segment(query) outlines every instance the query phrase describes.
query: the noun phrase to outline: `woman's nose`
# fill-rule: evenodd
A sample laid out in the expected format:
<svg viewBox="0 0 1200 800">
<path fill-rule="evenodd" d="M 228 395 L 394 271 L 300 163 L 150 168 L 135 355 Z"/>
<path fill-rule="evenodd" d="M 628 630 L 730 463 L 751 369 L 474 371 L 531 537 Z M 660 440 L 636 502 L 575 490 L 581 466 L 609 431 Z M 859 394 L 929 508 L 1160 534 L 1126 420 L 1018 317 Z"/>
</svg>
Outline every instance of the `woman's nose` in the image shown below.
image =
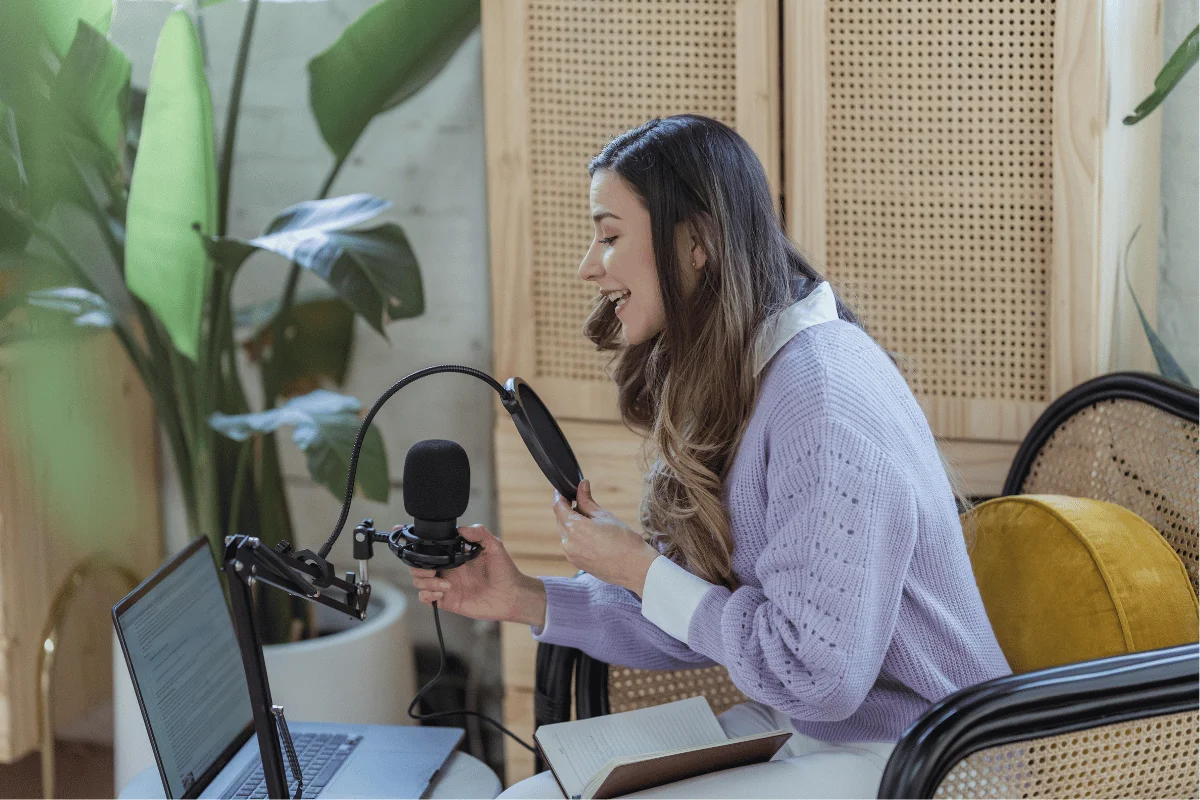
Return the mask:
<svg viewBox="0 0 1200 800">
<path fill-rule="evenodd" d="M 596 280 L 604 273 L 604 269 L 596 252 L 595 246 L 589 248 L 582 261 L 578 269 L 578 275 L 581 280 Z"/>
</svg>

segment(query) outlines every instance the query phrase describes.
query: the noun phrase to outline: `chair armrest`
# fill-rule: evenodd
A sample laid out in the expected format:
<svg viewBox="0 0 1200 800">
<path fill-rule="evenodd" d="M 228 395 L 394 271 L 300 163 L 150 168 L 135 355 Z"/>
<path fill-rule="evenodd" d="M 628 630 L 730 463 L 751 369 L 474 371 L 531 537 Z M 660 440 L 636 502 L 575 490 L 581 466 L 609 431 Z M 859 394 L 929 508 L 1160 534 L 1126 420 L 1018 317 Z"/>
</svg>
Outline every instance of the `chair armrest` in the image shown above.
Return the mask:
<svg viewBox="0 0 1200 800">
<path fill-rule="evenodd" d="M 1075 732 L 1126 721 L 1197 710 L 1200 705 L 1200 645 L 1191 644 L 1140 653 L 1123 655 L 995 679 L 960 691 L 936 704 L 906 731 L 898 743 L 884 772 L 877 797 L 930 798 L 951 769 L 970 754 L 995 746 Z"/>
</svg>

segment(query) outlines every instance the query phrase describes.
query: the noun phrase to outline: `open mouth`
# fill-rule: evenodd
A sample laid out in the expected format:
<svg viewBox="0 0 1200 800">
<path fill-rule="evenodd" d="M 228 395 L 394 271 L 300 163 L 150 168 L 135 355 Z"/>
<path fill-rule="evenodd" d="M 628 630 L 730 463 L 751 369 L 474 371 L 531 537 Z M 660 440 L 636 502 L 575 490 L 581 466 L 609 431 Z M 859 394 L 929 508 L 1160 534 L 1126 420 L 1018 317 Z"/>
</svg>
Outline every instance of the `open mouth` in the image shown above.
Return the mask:
<svg viewBox="0 0 1200 800">
<path fill-rule="evenodd" d="M 630 292 L 626 290 L 616 290 L 604 293 L 606 298 L 611 302 L 615 304 L 616 311 L 619 315 L 620 310 L 627 302 L 630 296 Z"/>
</svg>

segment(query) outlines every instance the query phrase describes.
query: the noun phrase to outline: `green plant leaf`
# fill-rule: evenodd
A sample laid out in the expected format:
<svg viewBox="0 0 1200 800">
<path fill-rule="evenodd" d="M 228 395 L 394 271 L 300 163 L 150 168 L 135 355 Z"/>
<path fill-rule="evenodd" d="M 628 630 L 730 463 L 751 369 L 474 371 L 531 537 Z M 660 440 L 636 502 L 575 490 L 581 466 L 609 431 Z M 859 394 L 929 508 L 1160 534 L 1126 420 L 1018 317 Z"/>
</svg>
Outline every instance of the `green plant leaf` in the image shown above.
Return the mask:
<svg viewBox="0 0 1200 800">
<path fill-rule="evenodd" d="M 20 143 L 20 138 L 14 111 L 0 104 L 0 165 L 0 192 L 11 197 L 28 186 L 28 177 L 24 167 Z"/>
<path fill-rule="evenodd" d="M 106 157 L 106 163 L 95 165 L 111 176 L 119 172 L 124 146 L 126 118 L 129 109 L 131 65 L 129 59 L 100 32 L 80 20 L 77 31 L 52 87 L 52 102 L 63 118 L 78 135 L 97 144 Z"/>
<path fill-rule="evenodd" d="M 1188 386 L 1192 385 L 1189 379 L 1153 328 L 1145 315 L 1131 284 L 1127 270 L 1124 270 L 1127 285 L 1153 353 L 1155 357 L 1160 374 L 1167 378 Z"/>
<path fill-rule="evenodd" d="M 28 303 L 33 306 L 47 310 L 61 312 L 72 316 L 75 325 L 81 327 L 90 327 L 111 328 L 115 323 L 112 312 L 107 302 L 99 295 L 78 287 L 60 287 L 58 288 L 33 291 L 28 294 Z"/>
<path fill-rule="evenodd" d="M 5 209 L 5 199 L 0 197 L 0 251 L 19 251 L 24 248 L 31 235 L 31 231 L 17 215 L 10 209 Z"/>
<path fill-rule="evenodd" d="M 355 194 L 298 203 L 283 210 L 268 226 L 263 235 L 292 232 L 301 238 L 311 231 L 327 231 L 347 229 L 371 220 L 392 205 L 389 201 L 364 193 Z"/>
<path fill-rule="evenodd" d="M 244 441 L 254 433 L 271 433 L 282 427 L 293 427 L 293 441 L 306 455 L 310 475 L 339 499 L 344 495 L 349 466 L 350 452 L 361 424 L 356 414 L 362 406 L 357 399 L 325 390 L 317 390 L 288 401 L 277 408 L 255 413 L 236 415 L 213 414 L 209 419 L 211 428 L 236 441 Z M 356 484 L 369 499 L 385 502 L 390 488 L 386 451 L 382 437 L 375 426 L 369 428 L 362 447 L 356 472 Z"/>
<path fill-rule="evenodd" d="M 354 313 L 342 300 L 334 298 L 297 303 L 289 308 L 283 321 L 282 329 L 286 346 L 279 349 L 272 362 L 283 397 L 287 397 L 317 388 L 321 377 L 328 378 L 340 387 L 344 382 L 350 359 L 354 335 Z M 274 315 L 271 315 L 244 346 L 252 361 L 258 361 L 263 351 L 270 346 L 274 327 Z"/>
<path fill-rule="evenodd" d="M 1197 62 L 1200 52 L 1200 24 L 1181 43 L 1156 77 L 1153 92 L 1138 105 L 1132 114 L 1123 119 L 1124 125 L 1133 125 L 1144 119 L 1157 108 L 1180 80 Z"/>
<path fill-rule="evenodd" d="M 351 453 L 361 421 L 357 416 L 348 414 L 324 418 L 318 427 L 296 430 L 293 439 L 306 454 L 310 475 L 329 490 L 340 502 L 344 497 Z M 365 435 L 356 470 L 356 484 L 367 498 L 379 502 L 387 502 L 391 483 L 388 477 L 386 451 L 382 437 L 377 427 L 371 426 Z"/>
<path fill-rule="evenodd" d="M 34 0 L 4 0 L 0 6 L 3 10 L 0 14 L 0 103 L 23 112 L 38 102 L 44 102 L 46 88 L 53 74 L 50 63 L 57 59 L 50 53 L 39 11 Z M 73 35 L 75 26 L 72 20 L 68 36 Z"/>
<path fill-rule="evenodd" d="M 28 201 L 28 180 L 24 168 L 15 116 L 12 110 L 0 104 L 0 251 L 18 251 L 24 248 L 32 233 L 17 212 L 26 208 Z"/>
<path fill-rule="evenodd" d="M 390 202 L 364 193 L 358 193 L 334 198 L 302 202 L 285 209 L 272 220 L 263 236 L 247 241 L 229 237 L 204 237 L 204 244 L 213 260 L 224 269 L 236 271 L 249 256 L 259 249 L 280 253 L 290 258 L 289 253 L 304 247 L 306 242 L 311 243 L 315 235 L 323 232 L 348 228 L 371 219 L 390 206 Z"/>
<path fill-rule="evenodd" d="M 82 22 L 102 33 L 107 33 L 115 5 L 115 0 L 37 0 L 37 7 L 43 29 L 52 46 L 59 56 L 64 56 L 68 51 L 76 34 L 77 22 Z"/>
<path fill-rule="evenodd" d="M 35 218 L 42 219 L 60 202 L 72 202 L 88 208 L 87 188 L 77 173 L 80 164 L 94 169 L 111 192 L 122 178 L 122 142 L 131 66 L 125 55 L 99 32 L 83 21 L 72 22 L 74 37 L 56 73 L 49 74 L 43 86 L 20 98 L 8 123 L 3 150 L 8 150 L 8 159 L 0 153 L 0 160 L 19 158 L 27 199 L 21 202 Z"/>
<path fill-rule="evenodd" d="M 424 312 L 423 287 L 417 259 L 402 229 L 393 223 L 362 231 L 346 231 L 341 229 L 370 219 L 386 207 L 386 201 L 366 195 L 351 196 L 302 203 L 285 210 L 268 228 L 268 232 L 250 241 L 212 237 L 204 239 L 209 252 L 223 268 L 236 270 L 255 249 L 273 252 L 299 264 L 325 280 L 348 305 L 383 336 L 385 321 L 417 316 Z"/>
<path fill-rule="evenodd" d="M 199 45 L 191 19 L 183 9 L 169 15 L 158 40 L 147 95 L 138 154 L 129 195 L 126 228 L 126 279 L 131 291 L 142 299 L 159 317 L 178 351 L 194 360 L 198 353 L 203 300 L 208 277 L 207 252 L 193 225 L 204 235 L 212 235 L 216 222 L 216 178 L 212 105 Z"/>
<path fill-rule="evenodd" d="M 393 320 L 420 315 L 424 311 L 423 288 L 417 260 L 401 227 L 389 223 L 373 229 L 362 231 L 346 231 L 317 234 L 305 249 L 293 251 L 290 257 L 322 278 L 361 316 L 381 335 L 386 336 L 383 319 Z"/>
<path fill-rule="evenodd" d="M 344 159 L 374 116 L 401 103 L 421 88 L 439 72 L 480 20 L 480 0 L 381 0 L 350 25 L 332 45 L 308 63 L 310 105 L 325 141 L 336 158 Z"/>
</svg>

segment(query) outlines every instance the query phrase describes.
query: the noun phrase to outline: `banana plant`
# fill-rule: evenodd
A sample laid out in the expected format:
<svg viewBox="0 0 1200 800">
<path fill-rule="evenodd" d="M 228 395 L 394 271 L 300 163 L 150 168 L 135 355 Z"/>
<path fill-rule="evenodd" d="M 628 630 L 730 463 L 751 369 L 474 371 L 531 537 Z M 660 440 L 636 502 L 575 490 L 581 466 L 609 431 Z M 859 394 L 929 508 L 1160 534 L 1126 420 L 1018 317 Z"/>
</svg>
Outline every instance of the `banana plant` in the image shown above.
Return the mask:
<svg viewBox="0 0 1200 800">
<path fill-rule="evenodd" d="M 330 198 L 331 187 L 362 133 L 375 118 L 412 96 L 440 71 L 479 21 L 479 0 L 380 0 L 307 65 L 311 111 L 332 159 L 314 199 L 298 198 L 253 239 L 228 236 L 229 196 L 241 95 L 248 65 L 259 0 L 248 0 L 223 132 L 218 138 L 196 19 L 182 8 L 170 13 L 160 32 L 146 92 L 131 87 L 129 58 L 106 37 L 114 0 L 7 0 L 0 10 L 0 317 L 24 314 L 27 322 L 56 314 L 66 325 L 109 329 L 117 336 L 149 393 L 180 479 L 187 522 L 194 534 L 210 536 L 219 552 L 225 535 L 248 532 L 270 543 L 294 538 L 275 434 L 289 428 L 313 478 L 341 500 L 361 402 L 321 387 L 342 385 L 352 349 L 356 316 L 386 339 L 386 323 L 423 314 L 424 298 L 418 258 L 399 224 L 373 222 L 391 203 L 362 193 Z M 283 258 L 291 265 L 276 302 L 249 311 L 232 307 L 232 290 L 238 273 L 267 258 Z M 383 437 L 373 431 L 364 444 L 356 487 L 368 498 L 385 501 L 390 487 Z M 258 366 L 263 407 L 253 410 L 235 365 L 239 349 Z M 280 609 L 265 618 L 267 637 L 278 642 L 305 628 Z M 319 295 L 297 294 L 304 271 L 324 281 Z"/>
<path fill-rule="evenodd" d="M 1122 119 L 1124 125 L 1135 125 L 1151 114 L 1166 98 L 1184 76 L 1195 66 L 1200 55 L 1200 26 L 1196 26 L 1176 49 L 1156 77 L 1153 90 L 1136 108 L 1133 112 Z M 1150 322 L 1144 312 L 1130 282 L 1127 269 L 1123 269 L 1127 287 L 1133 300 L 1142 326 L 1152 350 L 1160 374 L 1190 387 L 1191 382 Z M 1128 251 L 1141 226 L 1133 232 L 1126 249 L 1125 264 L 1128 260 Z"/>
</svg>

